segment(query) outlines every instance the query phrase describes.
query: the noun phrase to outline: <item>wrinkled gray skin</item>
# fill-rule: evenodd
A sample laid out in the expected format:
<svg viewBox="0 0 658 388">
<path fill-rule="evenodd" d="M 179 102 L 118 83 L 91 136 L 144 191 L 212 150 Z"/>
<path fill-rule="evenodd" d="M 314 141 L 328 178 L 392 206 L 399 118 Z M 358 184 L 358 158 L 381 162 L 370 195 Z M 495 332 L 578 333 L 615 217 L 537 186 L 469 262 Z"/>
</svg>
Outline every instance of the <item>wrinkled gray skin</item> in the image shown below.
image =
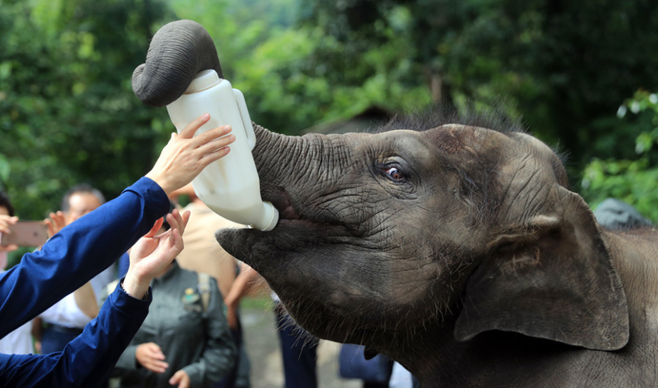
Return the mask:
<svg viewBox="0 0 658 388">
<path fill-rule="evenodd" d="M 258 141 L 253 152 L 261 180 L 261 195 L 277 207 L 282 218 L 274 231 L 242 230 L 219 231 L 217 237 L 224 249 L 262 273 L 297 322 L 314 335 L 330 340 L 365 344 L 369 353 L 380 352 L 392 356 L 419 378 L 422 387 L 657 387 L 656 362 L 658 326 L 658 237 L 655 230 L 615 232 L 601 230 L 583 199 L 568 189 L 564 166 L 549 147 L 525 133 L 489 130 L 475 119 L 435 119 L 411 125 L 422 131 L 396 130 L 375 134 L 281 136 L 255 125 Z"/>
</svg>

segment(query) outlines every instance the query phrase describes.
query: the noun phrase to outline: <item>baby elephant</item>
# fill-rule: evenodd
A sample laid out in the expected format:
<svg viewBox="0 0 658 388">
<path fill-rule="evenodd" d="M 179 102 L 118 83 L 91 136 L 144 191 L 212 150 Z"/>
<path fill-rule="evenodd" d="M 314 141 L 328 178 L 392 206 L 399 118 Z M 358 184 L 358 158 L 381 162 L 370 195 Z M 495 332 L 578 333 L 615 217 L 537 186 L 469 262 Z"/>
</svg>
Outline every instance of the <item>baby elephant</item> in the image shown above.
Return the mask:
<svg viewBox="0 0 658 388">
<path fill-rule="evenodd" d="M 549 147 L 507 121 L 434 113 L 421 119 L 391 123 L 376 133 L 287 137 L 256 126 L 257 144 L 253 152 L 261 181 L 261 196 L 278 208 L 281 220 L 271 233 L 251 229 L 220 231 L 216 238 L 228 252 L 252 266 L 265 277 L 297 323 L 320 338 L 366 345 L 366 356 L 379 352 L 392 356 L 419 378 L 422 387 L 658 387 L 656 356 L 658 349 L 658 233 L 651 227 L 617 232 L 601 229 L 584 200 L 570 189 L 562 161 Z M 136 93 L 146 102 L 164 106 L 183 93 L 197 72 L 211 67 L 221 73 L 212 41 L 202 27 L 191 21 L 178 21 L 163 27 L 153 39 L 145 65 L 135 72 Z"/>
</svg>

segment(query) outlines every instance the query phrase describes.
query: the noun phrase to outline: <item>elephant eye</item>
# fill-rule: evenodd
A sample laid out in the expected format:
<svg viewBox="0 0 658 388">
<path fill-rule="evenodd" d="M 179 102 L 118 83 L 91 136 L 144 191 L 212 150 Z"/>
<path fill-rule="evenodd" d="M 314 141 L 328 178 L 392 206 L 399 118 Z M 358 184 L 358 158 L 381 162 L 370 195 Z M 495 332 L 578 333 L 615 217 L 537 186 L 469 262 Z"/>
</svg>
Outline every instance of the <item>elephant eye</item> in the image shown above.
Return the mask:
<svg viewBox="0 0 658 388">
<path fill-rule="evenodd" d="M 391 180 L 395 182 L 403 182 L 405 181 L 405 177 L 398 167 L 392 166 L 388 166 L 390 167 L 386 167 L 384 171 L 387 177 Z"/>
</svg>

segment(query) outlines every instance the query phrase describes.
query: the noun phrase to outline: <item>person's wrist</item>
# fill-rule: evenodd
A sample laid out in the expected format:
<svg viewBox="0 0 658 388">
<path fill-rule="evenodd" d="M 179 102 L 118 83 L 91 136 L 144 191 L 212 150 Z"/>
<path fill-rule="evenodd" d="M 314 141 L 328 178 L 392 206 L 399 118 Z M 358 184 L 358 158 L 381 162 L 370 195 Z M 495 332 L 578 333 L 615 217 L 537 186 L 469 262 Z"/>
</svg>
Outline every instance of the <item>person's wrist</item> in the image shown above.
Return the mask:
<svg viewBox="0 0 658 388">
<path fill-rule="evenodd" d="M 150 279 L 143 278 L 137 275 L 133 272 L 129 270 L 121 284 L 121 286 L 126 293 L 131 296 L 137 299 L 144 299 L 147 295 L 148 290 L 150 285 Z"/>
<path fill-rule="evenodd" d="M 178 188 L 176 187 L 172 187 L 169 183 L 164 174 L 157 174 L 152 171 L 147 174 L 144 176 L 152 180 L 160 186 L 160 188 L 164 191 L 167 196 L 176 189 Z"/>
</svg>

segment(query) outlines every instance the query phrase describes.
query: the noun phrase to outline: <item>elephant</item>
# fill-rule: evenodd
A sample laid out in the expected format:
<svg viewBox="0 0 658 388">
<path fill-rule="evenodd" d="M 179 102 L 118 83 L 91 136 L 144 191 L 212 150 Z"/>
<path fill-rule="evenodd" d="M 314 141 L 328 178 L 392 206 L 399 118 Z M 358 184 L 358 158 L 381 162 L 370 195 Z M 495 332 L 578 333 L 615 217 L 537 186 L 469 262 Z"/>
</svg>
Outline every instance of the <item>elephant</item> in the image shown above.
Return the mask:
<svg viewBox="0 0 658 388">
<path fill-rule="evenodd" d="M 258 271 L 279 296 L 294 321 L 313 335 L 333 341 L 365 345 L 367 358 L 381 352 L 400 362 L 418 378 L 422 387 L 658 387 L 658 232 L 652 227 L 615 231 L 600 227 L 584 199 L 570 188 L 564 162 L 549 146 L 527 133 L 519 123 L 493 114 L 459 114 L 449 109 L 436 109 L 417 117 L 401 117 L 374 131 L 336 135 L 307 134 L 301 137 L 280 135 L 253 123 L 258 142 L 253 151 L 260 179 L 261 196 L 277 208 L 281 219 L 272 232 L 249 229 L 219 230 L 215 236 L 223 248 Z M 190 33 L 152 41 L 146 65 L 159 68 L 151 76 L 168 78 L 167 71 L 191 69 L 184 79 L 190 79 L 199 66 L 177 64 L 174 46 L 200 48 Z M 171 23 L 183 28 L 192 21 L 179 21 Z M 149 92 L 159 97 L 167 93 L 153 89 Z M 169 24 L 157 33 L 170 31 Z"/>
</svg>

